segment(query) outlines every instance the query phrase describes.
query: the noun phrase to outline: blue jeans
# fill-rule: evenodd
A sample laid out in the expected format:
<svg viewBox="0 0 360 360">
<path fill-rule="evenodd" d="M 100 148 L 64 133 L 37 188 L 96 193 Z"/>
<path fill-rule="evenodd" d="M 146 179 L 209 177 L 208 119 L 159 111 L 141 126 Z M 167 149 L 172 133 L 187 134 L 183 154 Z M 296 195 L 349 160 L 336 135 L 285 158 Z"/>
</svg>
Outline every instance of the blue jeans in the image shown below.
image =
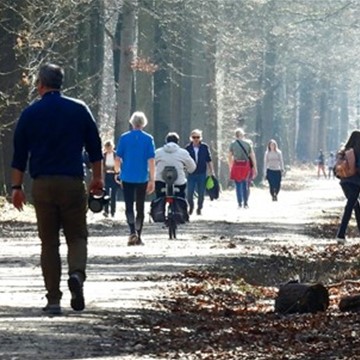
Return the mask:
<svg viewBox="0 0 360 360">
<path fill-rule="evenodd" d="M 202 174 L 189 174 L 187 180 L 187 199 L 191 210 L 192 209 L 194 208 L 194 193 L 196 189 L 198 196 L 197 203 L 197 207 L 200 211 L 203 207 L 204 197 L 205 193 L 206 177 L 206 173 Z"/>
<path fill-rule="evenodd" d="M 245 180 L 239 182 L 235 181 L 236 193 L 238 205 L 241 206 L 244 204 L 244 206 L 247 206 L 248 198 L 248 182 L 245 178 Z"/>
<path fill-rule="evenodd" d="M 339 229 L 337 235 L 337 237 L 341 238 L 345 238 L 345 233 L 353 211 L 354 210 L 357 226 L 360 232 L 360 206 L 358 198 L 360 192 L 360 188 L 358 185 L 350 183 L 341 183 L 342 189 L 347 199 L 347 202 L 345 206 L 344 211 Z"/>
</svg>

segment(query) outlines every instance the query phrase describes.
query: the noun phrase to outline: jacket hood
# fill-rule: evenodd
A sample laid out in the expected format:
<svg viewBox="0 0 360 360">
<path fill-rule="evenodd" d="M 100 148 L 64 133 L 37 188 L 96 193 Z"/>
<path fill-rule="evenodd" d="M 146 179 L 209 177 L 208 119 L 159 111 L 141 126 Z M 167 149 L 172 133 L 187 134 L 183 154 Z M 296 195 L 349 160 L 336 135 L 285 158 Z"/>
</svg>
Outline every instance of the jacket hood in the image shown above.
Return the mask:
<svg viewBox="0 0 360 360">
<path fill-rule="evenodd" d="M 170 143 L 166 143 L 163 147 L 164 151 L 168 153 L 172 153 L 177 151 L 179 149 L 179 145 L 173 142 L 168 142 Z"/>
</svg>

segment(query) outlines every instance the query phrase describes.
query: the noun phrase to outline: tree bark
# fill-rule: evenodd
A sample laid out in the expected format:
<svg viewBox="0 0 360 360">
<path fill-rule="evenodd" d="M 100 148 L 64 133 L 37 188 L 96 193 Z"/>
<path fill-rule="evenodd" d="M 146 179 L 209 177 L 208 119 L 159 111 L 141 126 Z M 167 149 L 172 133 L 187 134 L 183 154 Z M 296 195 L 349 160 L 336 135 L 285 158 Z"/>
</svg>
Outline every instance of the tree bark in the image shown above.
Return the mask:
<svg viewBox="0 0 360 360">
<path fill-rule="evenodd" d="M 21 14 L 26 11 L 26 1 L 16 1 L 10 6 L 0 8 L 0 17 L 1 21 L 0 32 L 0 101 L 0 195 L 6 195 L 10 193 L 11 173 L 9 170 L 9 164 L 11 164 L 12 154 L 12 139 L 17 119 L 26 104 L 28 100 L 28 73 L 25 69 L 27 68 L 25 64 L 26 44 L 24 44 L 24 48 L 21 47 L 20 31 L 23 24 Z M 26 192 L 30 188 L 26 186 L 25 188 Z M 24 180 L 29 181 L 28 176 Z"/>
<path fill-rule="evenodd" d="M 135 49 L 134 43 L 135 37 L 135 22 L 137 2 L 130 0 L 125 0 L 122 9 L 122 21 L 121 36 L 120 53 L 119 76 L 119 81 L 117 85 L 116 101 L 117 105 L 115 131 L 115 138 L 117 139 L 121 134 L 129 129 L 129 125 L 128 121 L 131 114 L 132 104 L 133 72 L 132 65 Z"/>
<path fill-rule="evenodd" d="M 152 15 L 154 8 L 154 0 L 139 0 L 138 31 L 138 46 L 139 50 L 138 57 L 147 61 L 154 62 L 154 56 L 153 52 L 155 47 L 154 41 L 155 37 L 155 21 Z M 146 131 L 150 133 L 154 133 L 153 105 L 154 87 L 153 72 L 148 72 L 144 71 L 136 71 L 136 99 L 137 109 L 145 113 L 149 122 L 147 126 Z"/>
<path fill-rule="evenodd" d="M 313 125 L 314 103 L 313 99 L 314 93 L 314 85 L 313 74 L 308 73 L 306 70 L 303 70 L 300 78 L 299 111 L 299 125 L 297 143 L 296 154 L 298 160 L 307 162 L 312 160 L 313 156 Z"/>
</svg>

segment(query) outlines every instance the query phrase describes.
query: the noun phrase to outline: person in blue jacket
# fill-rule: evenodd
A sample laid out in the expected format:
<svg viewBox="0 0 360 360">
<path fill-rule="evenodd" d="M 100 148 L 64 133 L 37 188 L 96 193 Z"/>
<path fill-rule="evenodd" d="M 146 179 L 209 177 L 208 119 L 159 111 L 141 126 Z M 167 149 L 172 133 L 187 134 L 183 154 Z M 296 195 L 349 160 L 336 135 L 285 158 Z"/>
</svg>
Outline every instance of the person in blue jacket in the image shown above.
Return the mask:
<svg viewBox="0 0 360 360">
<path fill-rule="evenodd" d="M 146 194 L 151 194 L 155 189 L 155 148 L 153 136 L 143 130 L 148 121 L 144 113 L 136 110 L 132 115 L 129 121 L 133 129 L 122 134 L 119 139 L 116 149 L 115 167 L 114 165 L 116 181 L 120 180 L 123 191 L 125 203 L 125 213 L 130 232 L 128 243 L 129 246 L 143 244 L 141 236 L 144 220 L 144 211 Z M 136 204 L 136 215 L 134 209 L 134 201 Z"/>
<path fill-rule="evenodd" d="M 53 64 L 45 64 L 40 69 L 36 83 L 37 89 L 41 99 L 34 102 L 23 111 L 17 123 L 13 139 L 14 149 L 12 164 L 12 203 L 18 210 L 22 210 L 26 200 L 22 184 L 28 161 L 30 175 L 32 179 L 32 197 L 36 214 L 39 237 L 41 241 L 41 254 L 40 261 L 46 289 L 47 304 L 43 310 L 47 314 L 61 314 L 60 301 L 63 295 L 60 290 L 61 262 L 59 251 L 60 241 L 60 228 L 64 233 L 68 250 L 67 260 L 68 264 L 68 284 L 71 294 L 71 307 L 78 312 L 85 308 L 83 285 L 86 277 L 87 249 L 88 232 L 86 220 L 87 206 L 87 192 L 84 180 L 83 149 L 87 152 L 92 169 L 92 179 L 89 185 L 89 191 L 97 195 L 101 194 L 104 184 L 102 176 L 102 149 L 98 129 L 92 114 L 84 102 L 62 95 L 60 91 L 65 73 L 60 66 Z"/>
<path fill-rule="evenodd" d="M 190 138 L 190 142 L 185 148 L 196 163 L 196 167 L 195 171 L 188 175 L 187 182 L 187 200 L 189 204 L 189 214 L 192 215 L 194 208 L 194 193 L 197 192 L 197 209 L 196 211 L 197 215 L 201 215 L 204 200 L 206 180 L 207 174 L 214 175 L 214 171 L 211 154 L 209 147 L 206 143 L 202 142 L 202 131 L 198 129 L 191 130 Z"/>
</svg>

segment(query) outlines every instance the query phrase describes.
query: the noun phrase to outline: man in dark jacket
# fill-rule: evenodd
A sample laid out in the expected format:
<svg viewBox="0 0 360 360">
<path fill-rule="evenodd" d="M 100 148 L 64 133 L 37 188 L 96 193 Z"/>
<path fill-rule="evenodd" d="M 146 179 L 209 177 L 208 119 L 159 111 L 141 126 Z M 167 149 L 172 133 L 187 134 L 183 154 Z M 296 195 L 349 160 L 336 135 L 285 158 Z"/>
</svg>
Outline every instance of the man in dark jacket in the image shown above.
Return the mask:
<svg viewBox="0 0 360 360">
<path fill-rule="evenodd" d="M 68 249 L 68 284 L 71 294 L 71 307 L 78 312 L 84 309 L 83 283 L 86 277 L 85 271 L 87 259 L 87 226 L 86 222 L 87 202 L 86 186 L 84 181 L 83 152 L 84 147 L 92 165 L 92 179 L 89 186 L 89 191 L 97 194 L 101 193 L 104 186 L 102 175 L 102 155 L 101 142 L 96 124 L 88 107 L 81 101 L 63 96 L 60 91 L 64 75 L 62 67 L 52 64 L 41 66 L 36 85 L 41 99 L 28 106 L 22 113 L 18 121 L 14 135 L 14 151 L 12 163 L 12 200 L 14 207 L 21 211 L 26 201 L 22 185 L 28 161 L 30 175 L 33 180 L 32 187 L 32 195 L 37 219 L 38 231 L 41 242 L 41 266 L 47 292 L 46 296 L 48 301 L 43 311 L 48 314 L 61 314 L 60 300 L 63 294 L 60 290 L 61 262 L 59 251 L 60 241 L 60 229 L 63 229 Z"/>
<path fill-rule="evenodd" d="M 214 175 L 214 170 L 210 150 L 207 144 L 202 142 L 202 131 L 198 129 L 194 129 L 190 135 L 190 143 L 186 147 L 186 149 L 194 160 L 197 166 L 195 171 L 188 175 L 187 186 L 187 199 L 190 207 L 189 212 L 190 216 L 193 212 L 194 208 L 194 193 L 196 189 L 198 195 L 197 204 L 197 215 L 201 215 L 204 200 L 207 171 L 209 171 L 209 175 Z"/>
</svg>

